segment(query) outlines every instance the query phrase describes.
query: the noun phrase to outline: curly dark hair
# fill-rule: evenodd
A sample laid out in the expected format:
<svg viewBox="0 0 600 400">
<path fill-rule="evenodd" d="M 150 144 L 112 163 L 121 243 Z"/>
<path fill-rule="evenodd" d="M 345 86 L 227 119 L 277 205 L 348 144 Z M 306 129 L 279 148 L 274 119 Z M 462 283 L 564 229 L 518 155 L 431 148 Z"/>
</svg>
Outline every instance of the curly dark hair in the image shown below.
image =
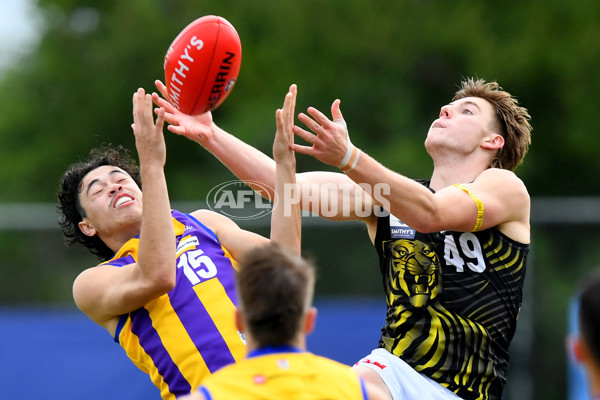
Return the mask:
<svg viewBox="0 0 600 400">
<path fill-rule="evenodd" d="M 72 164 L 63 175 L 60 182 L 60 188 L 58 194 L 59 204 L 57 208 L 59 213 L 59 224 L 62 228 L 65 239 L 68 245 L 79 243 L 83 244 L 88 250 L 102 261 L 110 259 L 115 253 L 97 236 L 90 237 L 83 234 L 79 228 L 78 223 L 82 221 L 86 214 L 80 203 L 79 195 L 82 191 L 81 182 L 88 173 L 101 166 L 108 165 L 119 167 L 130 175 L 141 189 L 141 180 L 138 165 L 126 149 L 121 146 L 113 147 L 109 144 L 91 150 L 87 160 Z"/>
</svg>

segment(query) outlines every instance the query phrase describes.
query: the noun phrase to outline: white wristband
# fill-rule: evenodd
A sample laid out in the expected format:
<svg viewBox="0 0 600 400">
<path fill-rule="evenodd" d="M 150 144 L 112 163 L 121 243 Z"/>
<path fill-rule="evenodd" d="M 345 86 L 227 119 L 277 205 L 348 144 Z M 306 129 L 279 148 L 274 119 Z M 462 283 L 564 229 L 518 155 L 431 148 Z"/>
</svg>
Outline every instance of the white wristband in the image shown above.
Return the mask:
<svg viewBox="0 0 600 400">
<path fill-rule="evenodd" d="M 344 173 L 346 173 L 353 170 L 356 166 L 360 157 L 361 153 L 359 149 L 354 146 L 352 146 L 352 152 L 349 161 L 343 166 L 341 168 Z"/>
<path fill-rule="evenodd" d="M 345 155 L 338 166 L 338 168 L 342 169 L 343 168 L 348 164 L 350 160 L 355 147 L 351 142 L 349 136 L 347 136 L 347 151 Z"/>
<path fill-rule="evenodd" d="M 353 170 L 356 166 L 360 157 L 361 152 L 360 149 L 356 148 L 356 154 L 351 163 L 351 165 L 349 168 L 343 169 L 343 172 L 348 172 Z"/>
</svg>

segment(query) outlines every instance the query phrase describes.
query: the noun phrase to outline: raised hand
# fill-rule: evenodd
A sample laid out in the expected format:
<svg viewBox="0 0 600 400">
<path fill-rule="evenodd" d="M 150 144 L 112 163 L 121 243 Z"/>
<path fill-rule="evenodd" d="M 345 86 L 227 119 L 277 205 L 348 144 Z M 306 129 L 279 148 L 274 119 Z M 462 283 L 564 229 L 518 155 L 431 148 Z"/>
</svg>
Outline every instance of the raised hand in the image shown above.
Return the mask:
<svg viewBox="0 0 600 400">
<path fill-rule="evenodd" d="M 276 198 L 271 219 L 271 238 L 298 255 L 301 255 L 301 214 L 299 197 L 291 194 L 295 190 L 296 176 L 295 172 L 296 162 L 295 155 L 291 148 L 294 142 L 293 126 L 297 91 L 297 87 L 293 84 L 286 95 L 282 109 L 276 110 L 276 122 L 277 128 L 273 148 L 273 157 L 276 162 L 275 179 L 275 188 Z"/>
<path fill-rule="evenodd" d="M 276 110 L 276 117 L 277 129 L 273 147 L 273 157 L 276 162 L 280 163 L 288 161 L 293 161 L 295 164 L 295 157 L 291 147 L 294 143 L 294 134 L 293 132 L 295 108 L 297 92 L 297 86 L 294 84 L 290 86 L 289 92 L 288 92 L 285 97 L 283 108 Z"/>
<path fill-rule="evenodd" d="M 341 167 L 349 148 L 353 147 L 350 142 L 346 123 L 342 115 L 340 108 L 340 100 L 336 99 L 333 103 L 331 109 L 333 120 L 331 120 L 321 112 L 313 107 L 309 107 L 307 111 L 310 116 L 303 113 L 298 114 L 299 120 L 312 131 L 312 133 L 297 126 L 293 128 L 294 133 L 312 145 L 313 146 L 305 146 L 296 144 L 292 145 L 292 149 L 296 152 L 312 156 L 324 163 L 329 165 Z"/>
<path fill-rule="evenodd" d="M 210 138 L 212 134 L 213 123 L 211 111 L 197 115 L 188 115 L 181 112 L 174 107 L 167 99 L 169 99 L 166 86 L 160 80 L 156 80 L 155 84 L 162 97 L 155 93 L 152 94 L 152 99 L 156 105 L 166 110 L 164 114 L 165 121 L 169 124 L 167 128 L 170 132 L 186 137 L 202 145 Z"/>
<path fill-rule="evenodd" d="M 152 95 L 145 93 L 144 89 L 140 88 L 133 94 L 133 124 L 131 125 L 134 132 L 138 156 L 142 167 L 151 163 L 155 162 L 164 167 L 166 160 L 166 148 L 163 131 L 165 116 L 165 111 L 162 107 L 156 110 L 157 115 L 156 122 L 154 121 Z"/>
</svg>

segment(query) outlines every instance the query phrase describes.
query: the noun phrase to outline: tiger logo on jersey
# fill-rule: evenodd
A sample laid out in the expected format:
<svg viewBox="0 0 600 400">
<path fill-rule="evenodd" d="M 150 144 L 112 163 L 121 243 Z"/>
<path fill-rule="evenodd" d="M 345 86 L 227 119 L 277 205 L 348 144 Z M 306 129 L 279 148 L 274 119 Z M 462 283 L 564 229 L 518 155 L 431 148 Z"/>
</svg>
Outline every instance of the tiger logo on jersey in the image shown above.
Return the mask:
<svg viewBox="0 0 600 400">
<path fill-rule="evenodd" d="M 391 215 L 387 218 L 379 218 L 376 243 L 387 301 L 387 314 L 379 345 L 403 360 L 415 370 L 431 378 L 464 399 L 500 399 L 508 365 L 508 344 L 515 331 L 516 320 L 521 304 L 521 294 L 529 245 L 516 242 L 505 236 L 498 229 L 490 229 L 474 233 L 449 231 L 426 233 L 418 232 Z"/>
<path fill-rule="evenodd" d="M 440 262 L 436 253 L 425 243 L 415 240 L 398 240 L 394 241 L 384 241 L 383 246 L 389 246 L 391 255 L 389 272 L 390 276 L 388 278 L 391 285 L 389 304 L 395 304 L 400 297 L 408 298 L 411 306 L 415 308 L 420 308 L 425 306 L 435 299 L 442 289 L 440 270 Z"/>
</svg>

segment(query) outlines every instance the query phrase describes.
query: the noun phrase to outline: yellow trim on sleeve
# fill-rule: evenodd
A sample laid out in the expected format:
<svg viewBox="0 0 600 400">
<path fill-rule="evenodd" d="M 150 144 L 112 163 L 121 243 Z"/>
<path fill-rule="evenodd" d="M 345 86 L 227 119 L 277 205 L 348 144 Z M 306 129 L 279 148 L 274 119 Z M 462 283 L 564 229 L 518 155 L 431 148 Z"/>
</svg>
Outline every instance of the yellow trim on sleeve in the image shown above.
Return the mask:
<svg viewBox="0 0 600 400">
<path fill-rule="evenodd" d="M 465 192 L 467 194 L 475 201 L 477 208 L 477 216 L 475 226 L 471 232 L 477 232 L 481 227 L 483 218 L 484 208 L 482 201 L 467 188 L 461 184 L 456 184 L 452 186 L 454 186 Z"/>
</svg>

